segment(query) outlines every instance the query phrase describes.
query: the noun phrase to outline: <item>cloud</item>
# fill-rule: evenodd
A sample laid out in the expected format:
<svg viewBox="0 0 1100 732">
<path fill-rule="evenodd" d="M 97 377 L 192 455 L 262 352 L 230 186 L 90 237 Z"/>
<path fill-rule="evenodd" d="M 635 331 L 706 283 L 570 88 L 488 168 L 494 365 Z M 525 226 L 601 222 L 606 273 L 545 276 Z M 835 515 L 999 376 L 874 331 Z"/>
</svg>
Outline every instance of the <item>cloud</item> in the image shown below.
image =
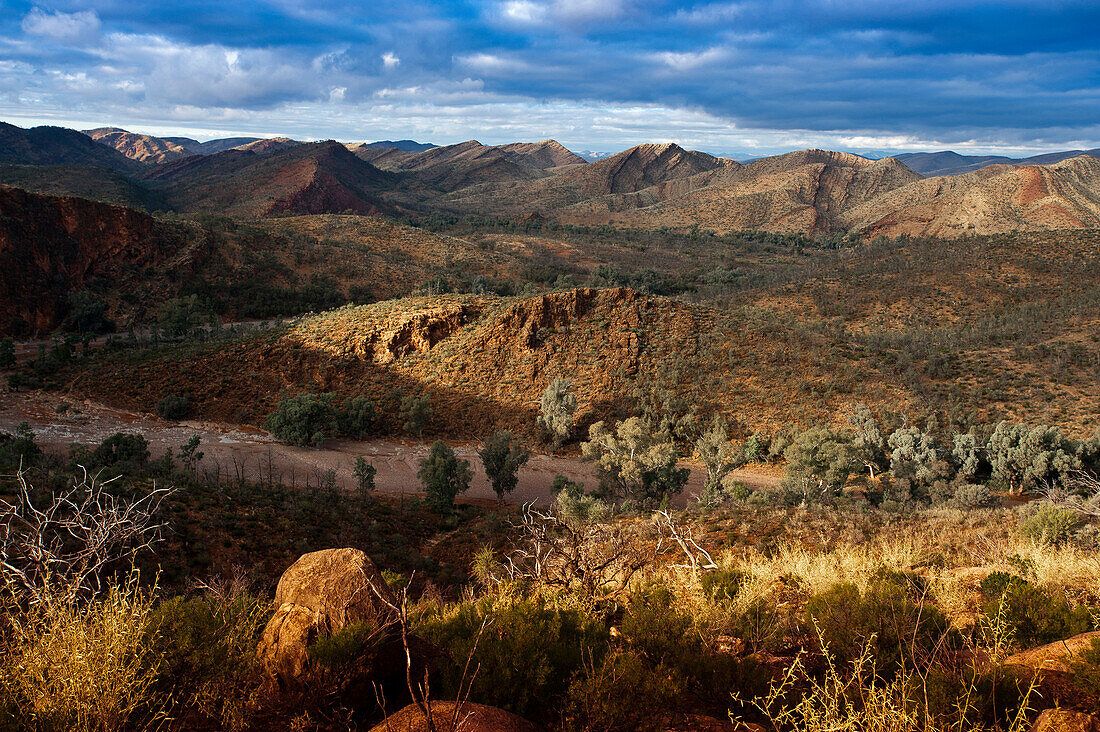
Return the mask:
<svg viewBox="0 0 1100 732">
<path fill-rule="evenodd" d="M 614 20 L 623 16 L 627 8 L 626 0 L 506 0 L 497 6 L 496 17 L 506 24 L 521 27 L 549 27 L 561 30 L 581 28 L 589 24 Z"/>
<path fill-rule="evenodd" d="M 172 4 L 82 0 L 78 13 L 32 6 L 25 14 L 0 19 L 0 117 L 87 115 L 100 122 L 149 119 L 164 125 L 227 126 L 259 133 L 357 137 L 361 125 L 389 126 L 383 137 L 404 136 L 402 124 L 429 131 L 438 142 L 481 133 L 556 136 L 604 140 L 676 139 L 697 147 L 774 149 L 777 145 L 848 146 L 936 145 L 963 148 L 1100 147 L 1100 35 L 1100 4 L 1066 0 L 932 0 L 904 5 L 863 0 L 494 0 L 372 0 L 368 12 L 352 0 L 335 0 L 320 13 L 306 0 L 243 0 L 214 8 L 207 0 L 174 0 Z"/>
<path fill-rule="evenodd" d="M 688 72 L 726 60 L 730 54 L 729 50 L 722 48 L 711 48 L 703 51 L 681 52 L 664 51 L 650 54 L 646 57 L 663 65 L 674 72 L 681 73 Z"/>
<path fill-rule="evenodd" d="M 56 11 L 49 13 L 35 6 L 23 19 L 21 25 L 22 30 L 29 35 L 51 40 L 55 42 L 72 44 L 91 41 L 99 36 L 101 27 L 100 18 L 94 10 L 88 10 L 71 13 Z"/>
</svg>

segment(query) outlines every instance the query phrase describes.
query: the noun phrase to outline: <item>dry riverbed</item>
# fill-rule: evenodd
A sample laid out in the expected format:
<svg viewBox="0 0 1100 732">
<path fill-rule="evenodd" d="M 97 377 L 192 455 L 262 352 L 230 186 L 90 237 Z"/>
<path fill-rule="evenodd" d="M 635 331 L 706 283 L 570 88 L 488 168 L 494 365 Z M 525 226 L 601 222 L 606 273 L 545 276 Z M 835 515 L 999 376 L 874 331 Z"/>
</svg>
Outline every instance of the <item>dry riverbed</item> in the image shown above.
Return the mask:
<svg viewBox="0 0 1100 732">
<path fill-rule="evenodd" d="M 170 447 L 176 449 L 198 434 L 205 457 L 198 467 L 198 472 L 219 473 L 223 479 L 271 480 L 289 485 L 317 485 L 328 470 L 335 471 L 338 483 L 347 489 L 353 486 L 352 466 L 359 455 L 375 466 L 377 490 L 394 494 L 417 494 L 422 488 L 416 475 L 419 461 L 427 455 L 430 441 L 383 438 L 362 441 L 332 440 L 319 449 L 295 447 L 278 442 L 266 432 L 255 427 L 186 420 L 178 422 L 163 420 L 148 414 L 130 412 L 49 392 L 11 392 L 0 386 L 0 430 L 11 432 L 22 422 L 29 423 L 39 444 L 49 451 L 66 452 L 73 443 L 93 445 L 119 431 L 143 434 L 155 459 Z M 548 502 L 553 478 L 560 473 L 593 489 L 597 483 L 593 467 L 575 456 L 535 453 L 521 471 L 518 488 L 508 497 L 508 502 Z M 476 444 L 449 442 L 461 458 L 468 459 L 475 474 L 465 500 L 490 501 L 496 498 L 481 468 Z M 738 471 L 734 476 L 755 489 L 778 485 L 779 477 L 755 471 Z M 703 473 L 699 465 L 687 463 L 692 471 L 682 502 L 701 491 Z"/>
</svg>

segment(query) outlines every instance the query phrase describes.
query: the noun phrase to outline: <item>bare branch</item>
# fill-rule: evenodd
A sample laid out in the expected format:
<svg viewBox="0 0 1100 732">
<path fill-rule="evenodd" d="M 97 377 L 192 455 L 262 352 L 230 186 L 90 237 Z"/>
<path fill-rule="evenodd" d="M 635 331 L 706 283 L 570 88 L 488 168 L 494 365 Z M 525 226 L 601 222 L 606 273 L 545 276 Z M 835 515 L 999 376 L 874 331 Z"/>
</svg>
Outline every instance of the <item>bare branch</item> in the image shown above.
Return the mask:
<svg viewBox="0 0 1100 732">
<path fill-rule="evenodd" d="M 104 489 L 115 479 L 101 481 L 82 466 L 80 480 L 64 492 L 52 495 L 47 505 L 35 506 L 32 488 L 21 465 L 16 475 L 19 489 L 14 502 L 0 500 L 0 575 L 12 591 L 32 602 L 38 602 L 46 586 L 63 587 L 69 599 L 100 592 L 106 569 L 129 562 L 159 541 L 166 523 L 156 521 L 156 516 L 163 501 L 174 489 L 154 488 L 136 501 L 123 499 Z"/>
</svg>

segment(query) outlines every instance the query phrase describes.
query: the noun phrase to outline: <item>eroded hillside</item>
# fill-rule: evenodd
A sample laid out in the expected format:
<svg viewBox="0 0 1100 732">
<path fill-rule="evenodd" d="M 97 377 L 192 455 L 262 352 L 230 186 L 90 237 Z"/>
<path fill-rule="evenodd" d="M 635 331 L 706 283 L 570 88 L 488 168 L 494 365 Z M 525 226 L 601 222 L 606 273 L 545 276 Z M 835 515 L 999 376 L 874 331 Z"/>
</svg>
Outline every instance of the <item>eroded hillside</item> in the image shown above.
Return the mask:
<svg viewBox="0 0 1100 732">
<path fill-rule="evenodd" d="M 392 431 L 400 428 L 396 415 L 399 396 L 423 393 L 433 402 L 432 432 L 474 436 L 504 427 L 532 435 L 541 392 L 556 375 L 573 378 L 580 402 L 578 424 L 640 410 L 720 412 L 749 430 L 777 431 L 815 423 L 842 423 L 855 403 L 913 415 L 935 413 L 956 424 L 1007 418 L 1055 423 L 1085 435 L 1099 426 L 1092 406 L 1100 396 L 1100 348 L 1094 336 L 1100 326 L 1100 276 L 1095 257 L 1096 238 L 1060 239 L 1054 234 L 950 241 L 932 240 L 869 247 L 819 260 L 809 269 L 787 271 L 786 282 L 738 292 L 723 309 L 645 295 L 629 289 L 576 289 L 518 298 L 461 295 L 403 299 L 338 310 L 305 319 L 285 331 L 179 355 L 160 352 L 95 364 L 79 383 L 91 396 L 148 411 L 167 393 L 189 393 L 198 412 L 211 418 L 262 421 L 282 393 L 332 391 L 343 396 L 367 395 L 378 403 Z M 1069 292 L 1054 288 L 1072 274 L 1080 285 Z"/>
</svg>

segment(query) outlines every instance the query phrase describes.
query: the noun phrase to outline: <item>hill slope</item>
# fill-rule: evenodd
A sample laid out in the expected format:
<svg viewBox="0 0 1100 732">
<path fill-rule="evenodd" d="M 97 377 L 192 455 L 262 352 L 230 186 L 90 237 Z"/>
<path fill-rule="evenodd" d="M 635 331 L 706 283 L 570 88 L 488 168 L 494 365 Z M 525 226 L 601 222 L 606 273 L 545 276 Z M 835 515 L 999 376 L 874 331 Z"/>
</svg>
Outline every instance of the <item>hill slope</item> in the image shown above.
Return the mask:
<svg viewBox="0 0 1100 732">
<path fill-rule="evenodd" d="M 44 126 L 26 129 L 0 122 L 0 163 L 23 165 L 77 165 L 105 168 L 120 172 L 133 173 L 145 167 L 140 163 L 130 159 L 113 148 L 99 143 L 82 133 L 65 128 Z"/>
<path fill-rule="evenodd" d="M 83 131 L 84 133 L 101 144 L 108 145 L 129 158 L 144 163 L 155 164 L 173 161 L 194 154 L 182 146 L 164 139 L 111 127 L 106 127 Z"/>
<path fill-rule="evenodd" d="M 895 190 L 849 209 L 838 220 L 841 225 L 864 234 L 894 236 L 901 234 L 954 237 L 970 232 L 987 233 L 1019 230 L 1100 228 L 1100 159 L 1089 156 L 1080 156 L 1048 166 L 991 166 L 964 175 L 925 179 Z"/>
<path fill-rule="evenodd" d="M 1012 158 L 1004 156 L 966 156 L 950 151 L 927 153 L 912 153 L 900 154 L 895 156 L 913 170 L 927 176 L 959 175 L 992 165 L 1004 164 L 1011 165 L 1050 165 L 1076 156 L 1087 155 L 1100 158 L 1100 149 L 1087 150 L 1078 150 L 1065 151 L 1038 155 L 1026 158 Z"/>
<path fill-rule="evenodd" d="M 66 300 L 69 294 L 87 287 L 94 277 L 109 282 L 115 289 L 137 284 L 143 268 L 169 266 L 190 262 L 203 245 L 201 237 L 196 237 L 185 227 L 166 224 L 147 215 L 130 209 L 80 199 L 39 195 L 0 185 L 0 334 L 26 335 L 35 331 L 48 331 L 58 326 L 67 309 Z M 145 285 L 157 287 L 160 277 L 154 277 Z"/>
<path fill-rule="evenodd" d="M 309 214 L 353 212 L 363 214 L 375 214 L 395 210 L 379 198 L 379 194 L 393 187 L 395 178 L 360 160 L 337 142 L 323 142 L 286 147 L 263 155 L 246 150 L 231 150 L 207 156 L 194 156 L 149 170 L 144 177 L 149 185 L 162 192 L 170 203 L 184 211 L 206 210 L 231 215 L 250 217 L 290 214 Z"/>
</svg>

